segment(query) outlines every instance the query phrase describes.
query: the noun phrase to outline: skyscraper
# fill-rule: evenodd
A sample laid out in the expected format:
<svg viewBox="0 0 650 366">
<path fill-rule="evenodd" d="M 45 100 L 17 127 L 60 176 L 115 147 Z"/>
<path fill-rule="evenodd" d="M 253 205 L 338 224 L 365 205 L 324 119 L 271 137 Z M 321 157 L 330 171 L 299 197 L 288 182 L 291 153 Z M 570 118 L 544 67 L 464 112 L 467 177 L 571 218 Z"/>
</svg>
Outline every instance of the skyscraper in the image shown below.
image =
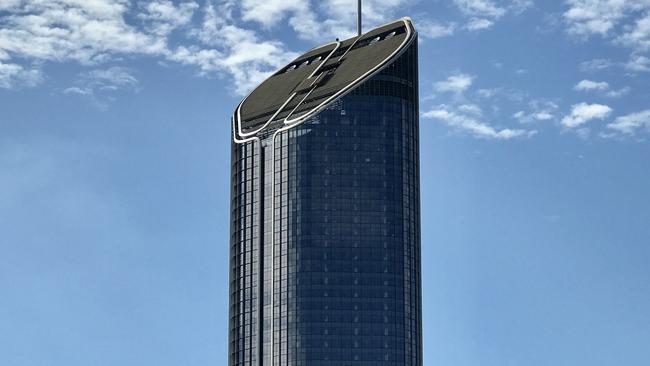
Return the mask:
<svg viewBox="0 0 650 366">
<path fill-rule="evenodd" d="M 231 208 L 229 362 L 230 366 L 350 366 L 422 366 L 420 243 L 419 148 L 417 34 L 410 19 L 403 18 L 351 39 L 333 42 L 310 50 L 267 79 L 240 103 L 233 117 Z"/>
</svg>

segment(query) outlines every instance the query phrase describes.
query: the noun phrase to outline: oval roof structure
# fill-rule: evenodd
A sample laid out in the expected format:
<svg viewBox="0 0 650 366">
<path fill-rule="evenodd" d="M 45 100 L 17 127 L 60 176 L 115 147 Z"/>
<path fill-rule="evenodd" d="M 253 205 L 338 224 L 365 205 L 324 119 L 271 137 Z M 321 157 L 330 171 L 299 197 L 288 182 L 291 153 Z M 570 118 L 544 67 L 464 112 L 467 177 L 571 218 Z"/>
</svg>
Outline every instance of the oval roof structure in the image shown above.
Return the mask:
<svg viewBox="0 0 650 366">
<path fill-rule="evenodd" d="M 236 109 L 233 122 L 239 137 L 250 137 L 261 131 L 273 121 L 283 120 L 288 125 L 300 122 L 314 115 L 334 101 L 344 95 L 391 63 L 415 38 L 415 28 L 409 18 L 403 18 L 372 30 L 360 36 L 323 45 L 313 49 L 297 58 L 264 81 L 245 98 Z"/>
</svg>

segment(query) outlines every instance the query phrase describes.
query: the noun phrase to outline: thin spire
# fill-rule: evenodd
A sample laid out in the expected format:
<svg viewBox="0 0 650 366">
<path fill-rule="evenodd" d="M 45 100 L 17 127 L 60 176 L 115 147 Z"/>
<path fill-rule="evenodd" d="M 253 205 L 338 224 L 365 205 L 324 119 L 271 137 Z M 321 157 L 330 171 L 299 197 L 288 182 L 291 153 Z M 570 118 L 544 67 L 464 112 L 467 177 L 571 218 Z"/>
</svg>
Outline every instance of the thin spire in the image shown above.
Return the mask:
<svg viewBox="0 0 650 366">
<path fill-rule="evenodd" d="M 358 0 L 358 15 L 357 20 L 358 36 L 361 36 L 362 34 L 362 0 Z"/>
</svg>

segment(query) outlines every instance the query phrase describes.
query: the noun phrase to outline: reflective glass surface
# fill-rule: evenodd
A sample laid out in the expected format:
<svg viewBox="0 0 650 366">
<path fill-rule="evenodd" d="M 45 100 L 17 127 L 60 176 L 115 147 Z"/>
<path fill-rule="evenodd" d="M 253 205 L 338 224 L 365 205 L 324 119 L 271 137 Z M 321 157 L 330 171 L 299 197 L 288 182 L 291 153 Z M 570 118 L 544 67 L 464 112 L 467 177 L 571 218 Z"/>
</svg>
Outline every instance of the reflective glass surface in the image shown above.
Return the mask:
<svg viewBox="0 0 650 366">
<path fill-rule="evenodd" d="M 267 365 L 318 366 L 422 365 L 421 334 L 418 114 L 417 95 L 417 40 L 394 63 L 308 121 L 284 131 L 278 123 L 257 140 L 233 145 L 232 170 L 230 324 L 230 365 Z"/>
</svg>

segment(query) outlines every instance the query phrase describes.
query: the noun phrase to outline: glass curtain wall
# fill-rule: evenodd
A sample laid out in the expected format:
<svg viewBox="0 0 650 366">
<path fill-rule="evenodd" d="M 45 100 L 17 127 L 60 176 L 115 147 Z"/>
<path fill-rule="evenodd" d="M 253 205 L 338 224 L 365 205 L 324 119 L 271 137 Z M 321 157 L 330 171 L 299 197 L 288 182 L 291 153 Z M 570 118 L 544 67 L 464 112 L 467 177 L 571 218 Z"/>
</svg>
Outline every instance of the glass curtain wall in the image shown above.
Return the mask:
<svg viewBox="0 0 650 366">
<path fill-rule="evenodd" d="M 262 343 L 263 365 L 312 366 L 387 366 L 422 366 L 421 332 L 419 182 L 417 44 L 416 40 L 395 62 L 314 117 L 288 130 L 271 129 L 257 141 L 233 145 L 233 170 L 231 260 L 231 365 L 258 365 L 258 344 Z M 263 188 L 263 221 L 257 221 L 260 193 Z M 259 242 L 258 233 L 260 224 L 264 232 L 263 246 Z M 259 269 L 258 248 L 262 248 L 263 266 Z"/>
</svg>

